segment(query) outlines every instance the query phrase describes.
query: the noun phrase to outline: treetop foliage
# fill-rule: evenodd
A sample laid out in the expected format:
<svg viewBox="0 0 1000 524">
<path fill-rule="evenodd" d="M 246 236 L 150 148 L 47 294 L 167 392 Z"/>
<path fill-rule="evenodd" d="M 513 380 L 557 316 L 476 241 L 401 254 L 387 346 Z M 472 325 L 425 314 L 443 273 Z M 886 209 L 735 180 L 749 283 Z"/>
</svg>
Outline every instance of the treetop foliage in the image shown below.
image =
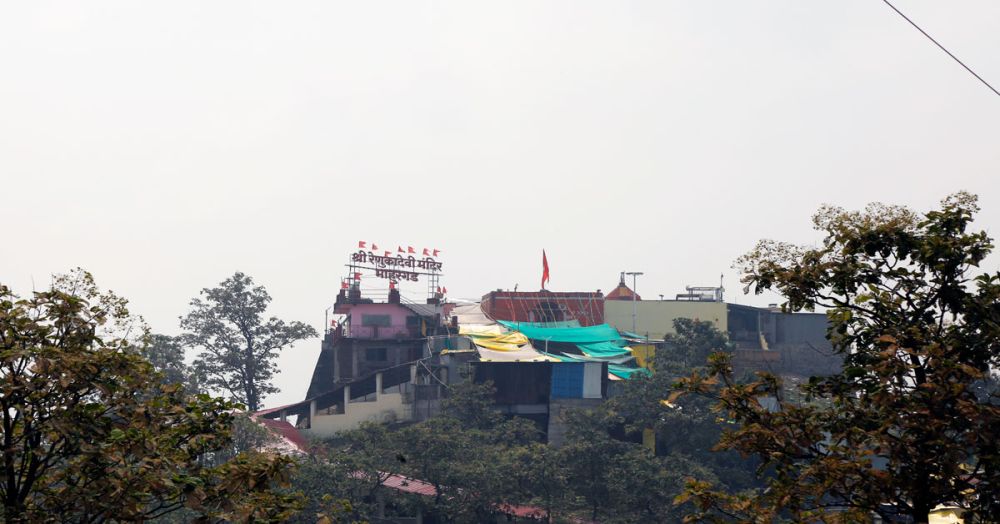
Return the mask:
<svg viewBox="0 0 1000 524">
<path fill-rule="evenodd" d="M 244 454 L 218 466 L 206 466 L 203 459 L 228 445 L 235 404 L 221 399 L 185 395 L 179 386 L 164 383 L 132 341 L 144 339 L 145 326 L 128 312 L 126 300 L 98 290 L 90 274 L 80 271 L 56 278 L 52 288 L 22 299 L 0 284 L 0 437 L 4 451 L 0 473 L 0 498 L 5 522 L 97 522 L 150 519 L 187 508 L 193 518 L 208 521 L 246 516 L 277 518 L 295 508 L 296 498 L 273 491 L 274 483 L 283 481 L 291 464 L 287 458 L 261 453 Z"/>
<path fill-rule="evenodd" d="M 940 504 L 953 504 L 989 521 L 1000 520 L 1000 452 L 1000 399 L 989 385 L 1000 362 L 1000 274 L 972 274 L 994 247 L 986 232 L 969 230 L 978 206 L 975 196 L 960 192 L 943 200 L 940 208 L 920 215 L 900 207 L 874 205 L 859 213 L 823 207 L 813 221 L 826 236 L 820 246 L 807 248 L 765 241 L 741 260 L 745 283 L 757 293 L 773 288 L 787 298 L 786 310 L 826 308 L 830 323 L 829 336 L 835 350 L 844 356 L 843 372 L 829 377 L 814 377 L 802 387 L 806 401 L 796 404 L 783 397 L 781 379 L 763 372 L 750 383 L 736 383 L 728 357 L 715 356 L 707 374 L 691 376 L 682 383 L 688 391 L 714 396 L 717 409 L 740 424 L 723 435 L 718 447 L 758 456 L 775 473 L 766 490 L 751 496 L 731 496 L 694 482 L 688 494 L 703 508 L 696 518 L 723 520 L 734 518 L 768 522 L 784 514 L 798 520 L 846 521 L 899 512 L 926 523 L 929 511 Z M 778 410 L 765 408 L 759 398 L 776 399 Z"/>
<path fill-rule="evenodd" d="M 319 336 L 315 329 L 301 322 L 286 322 L 275 317 L 264 316 L 271 299 L 264 286 L 255 286 L 252 278 L 237 271 L 233 276 L 225 280 L 216 288 L 205 288 L 190 303 L 192 310 L 180 320 L 184 333 L 181 338 L 185 345 L 202 349 L 194 365 L 208 390 L 219 391 L 244 404 L 252 412 L 259 410 L 266 395 L 279 391 L 271 382 L 276 370 L 275 363 L 279 351 L 299 340 Z"/>
</svg>

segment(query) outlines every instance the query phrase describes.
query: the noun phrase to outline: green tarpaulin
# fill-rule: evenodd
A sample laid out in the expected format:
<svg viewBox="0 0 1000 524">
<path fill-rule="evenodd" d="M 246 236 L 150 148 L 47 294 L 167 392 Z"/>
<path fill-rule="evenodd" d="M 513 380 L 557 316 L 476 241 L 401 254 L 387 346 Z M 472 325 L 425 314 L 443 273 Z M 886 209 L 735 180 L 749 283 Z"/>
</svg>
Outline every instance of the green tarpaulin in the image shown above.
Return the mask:
<svg viewBox="0 0 1000 524">
<path fill-rule="evenodd" d="M 647 369 L 630 367 L 624 365 L 608 363 L 608 372 L 622 379 L 630 379 L 638 374 L 640 375 L 651 376 L 651 372 Z M 551 354 L 540 351 L 539 352 L 547 356 L 553 357 L 563 362 L 581 362 L 594 361 L 593 359 L 579 358 L 565 354 Z"/>
<path fill-rule="evenodd" d="M 609 364 L 609 373 L 624 379 L 629 379 L 637 375 L 651 376 L 652 374 L 648 369 L 642 368 L 634 368 L 613 364 Z"/>
<path fill-rule="evenodd" d="M 588 356 L 601 358 L 614 357 L 631 354 L 630 348 L 625 347 L 620 343 L 612 341 L 605 342 L 581 343 L 577 344 L 581 351 Z"/>
<path fill-rule="evenodd" d="M 650 375 L 650 371 L 643 368 L 630 367 L 623 365 L 630 359 L 631 349 L 625 346 L 626 342 L 616 329 L 606 324 L 584 327 L 551 327 L 551 323 L 545 327 L 535 323 L 503 321 L 497 323 L 513 331 L 518 331 L 532 340 L 575 344 L 581 351 L 582 355 L 551 354 L 538 349 L 544 355 L 554 357 L 564 362 L 608 362 L 608 372 L 622 379 L 629 379 L 637 374 Z"/>
<path fill-rule="evenodd" d="M 555 358 L 562 362 L 587 362 L 582 358 L 581 358 L 563 353 L 559 354 L 555 354 L 547 353 L 543 351 L 539 350 L 541 354 Z"/>
<path fill-rule="evenodd" d="M 591 362 L 606 362 L 610 364 L 626 364 L 636 360 L 631 354 L 618 357 L 607 357 L 601 358 L 578 354 L 560 353 L 560 354 L 580 361 Z"/>
<path fill-rule="evenodd" d="M 529 338 L 543 341 L 573 343 L 590 343 L 614 341 L 622 340 L 616 329 L 606 324 L 584 327 L 570 327 L 562 328 L 536 327 L 521 323 L 505 321 L 500 320 L 498 323 L 514 331 L 519 331 Z"/>
</svg>

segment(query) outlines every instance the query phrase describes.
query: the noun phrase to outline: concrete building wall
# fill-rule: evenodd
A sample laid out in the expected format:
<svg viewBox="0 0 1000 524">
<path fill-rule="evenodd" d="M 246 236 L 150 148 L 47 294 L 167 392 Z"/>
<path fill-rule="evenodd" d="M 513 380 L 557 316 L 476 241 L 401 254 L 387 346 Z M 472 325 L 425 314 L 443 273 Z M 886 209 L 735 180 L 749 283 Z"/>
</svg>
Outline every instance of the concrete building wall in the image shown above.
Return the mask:
<svg viewBox="0 0 1000 524">
<path fill-rule="evenodd" d="M 400 305 L 379 303 L 380 304 L 359 304 L 353 305 L 350 311 L 350 331 L 349 336 L 353 338 L 375 339 L 413 338 L 419 336 L 419 326 L 407 326 L 407 317 L 417 316 L 412 311 Z M 389 315 L 390 326 L 365 326 L 363 320 L 365 315 Z"/>
<path fill-rule="evenodd" d="M 674 333 L 673 323 L 676 318 L 688 318 L 711 322 L 722 332 L 727 332 L 727 305 L 723 302 L 691 301 L 636 301 L 636 334 L 647 335 L 651 339 L 659 340 L 669 333 Z M 633 305 L 632 301 L 604 301 L 604 318 L 606 323 L 621 330 L 632 331 Z"/>
<path fill-rule="evenodd" d="M 364 402 L 352 401 L 346 404 L 345 414 L 323 414 L 317 413 L 312 420 L 309 429 L 299 429 L 304 436 L 316 438 L 328 438 L 339 432 L 357 428 L 364 421 L 383 422 L 397 420 L 410 420 L 412 404 L 404 403 L 403 393 L 381 393 L 375 401 Z"/>
</svg>

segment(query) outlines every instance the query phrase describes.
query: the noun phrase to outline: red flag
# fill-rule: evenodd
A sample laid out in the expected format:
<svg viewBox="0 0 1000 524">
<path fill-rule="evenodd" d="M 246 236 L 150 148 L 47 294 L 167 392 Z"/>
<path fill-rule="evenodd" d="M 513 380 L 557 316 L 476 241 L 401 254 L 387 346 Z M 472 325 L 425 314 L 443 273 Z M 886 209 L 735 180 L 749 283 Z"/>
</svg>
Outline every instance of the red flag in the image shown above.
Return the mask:
<svg viewBox="0 0 1000 524">
<path fill-rule="evenodd" d="M 398 253 L 405 253 L 404 249 L 403 248 L 398 246 Z"/>
<path fill-rule="evenodd" d="M 545 287 L 545 283 L 550 280 L 549 269 L 546 254 L 543 248 L 543 270 L 541 283 L 541 287 L 544 291 Z"/>
<path fill-rule="evenodd" d="M 442 288 L 444 294 L 447 294 L 447 288 L 445 287 Z"/>
<path fill-rule="evenodd" d="M 371 246 L 372 251 L 376 251 L 378 250 L 378 246 L 376 244 L 372 243 L 372 248 Z"/>
<path fill-rule="evenodd" d="M 428 257 L 430 256 L 430 253 L 428 249 L 427 248 L 423 248 L 423 256 Z"/>
<path fill-rule="evenodd" d="M 385 251 L 384 253 L 384 257 L 389 257 L 391 255 L 391 251 Z"/>
<path fill-rule="evenodd" d="M 346 281 L 342 281 L 341 285 L 341 289 L 348 289 L 349 286 L 347 282 Z"/>
<path fill-rule="evenodd" d="M 361 273 L 359 272 L 355 272 L 354 275 L 354 279 L 357 280 L 361 280 Z"/>
<path fill-rule="evenodd" d="M 407 251 L 408 254 L 414 254 L 415 252 L 414 248 L 412 246 L 408 246 Z"/>
<path fill-rule="evenodd" d="M 366 246 L 366 242 L 364 241 L 359 241 L 358 243 L 358 247 L 362 249 L 364 249 Z"/>
<path fill-rule="evenodd" d="M 439 253 L 439 250 L 437 249 L 433 249 L 433 257 L 437 257 Z"/>
<path fill-rule="evenodd" d="M 395 282 L 394 280 L 390 280 L 389 283 L 389 289 L 391 290 L 395 289 Z"/>
<path fill-rule="evenodd" d="M 441 293 L 441 287 L 439 287 L 441 286 L 437 287 L 437 292 L 440 293 Z"/>
</svg>

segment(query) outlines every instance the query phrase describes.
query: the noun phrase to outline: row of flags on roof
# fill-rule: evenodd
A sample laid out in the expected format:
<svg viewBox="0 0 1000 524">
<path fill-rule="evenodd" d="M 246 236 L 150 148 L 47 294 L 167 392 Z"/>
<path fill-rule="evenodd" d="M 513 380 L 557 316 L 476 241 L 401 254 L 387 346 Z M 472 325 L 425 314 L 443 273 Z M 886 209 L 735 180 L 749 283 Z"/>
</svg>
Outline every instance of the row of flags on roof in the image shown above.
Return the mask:
<svg viewBox="0 0 1000 524">
<path fill-rule="evenodd" d="M 369 249 L 372 251 L 378 251 L 379 249 L 378 245 L 375 242 L 359 241 L 358 244 L 359 249 Z M 422 255 L 429 257 L 438 257 L 441 251 L 436 248 L 422 248 Z M 417 252 L 415 248 L 411 246 L 407 246 L 405 249 L 401 246 L 397 245 L 397 253 L 406 254 L 416 254 Z M 384 256 L 388 256 L 392 254 L 392 250 L 384 251 Z"/>
<path fill-rule="evenodd" d="M 545 290 L 545 284 L 550 281 L 550 271 L 545 250 L 543 248 L 542 266 L 541 289 Z M 372 251 L 378 251 L 379 247 L 375 242 L 362 241 L 358 241 L 358 249 L 369 249 Z M 422 248 L 422 255 L 428 257 L 438 257 L 441 251 L 436 248 Z M 397 253 L 404 254 L 417 254 L 416 248 L 408 245 L 405 249 L 401 246 L 397 245 Z M 355 273 L 353 279 L 357 281 L 361 279 L 361 273 Z M 446 288 L 439 287 L 437 291 L 440 293 L 447 293 Z M 384 251 L 384 256 L 390 256 L 393 252 L 390 250 Z M 348 283 L 343 282 L 341 287 L 346 288 Z"/>
</svg>

